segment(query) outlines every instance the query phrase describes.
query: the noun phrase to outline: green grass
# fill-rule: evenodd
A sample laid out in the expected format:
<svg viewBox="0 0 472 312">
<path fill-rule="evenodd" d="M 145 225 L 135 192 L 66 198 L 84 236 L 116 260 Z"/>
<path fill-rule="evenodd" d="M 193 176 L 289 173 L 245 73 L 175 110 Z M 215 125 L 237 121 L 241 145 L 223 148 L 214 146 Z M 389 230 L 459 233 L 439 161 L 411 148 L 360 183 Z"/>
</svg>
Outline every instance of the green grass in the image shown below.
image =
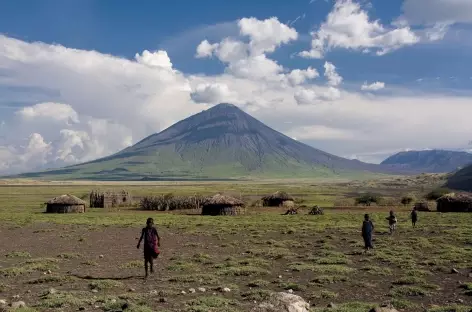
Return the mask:
<svg viewBox="0 0 472 312">
<path fill-rule="evenodd" d="M 394 199 L 412 191 L 411 187 L 390 186 L 391 180 L 382 182 L 351 182 L 343 187 L 337 184 L 310 182 L 267 181 L 263 182 L 239 182 L 165 183 L 119 186 L 127 189 L 135 196 L 171 193 L 182 195 L 227 193 L 251 202 L 263 195 L 282 189 L 296 195 L 298 203 L 309 206 L 296 216 L 281 216 L 282 209 L 263 209 L 249 206 L 248 215 L 235 217 L 202 217 L 176 213 L 142 212 L 127 208 L 111 212 L 92 208 L 84 214 L 68 215 L 44 215 L 38 203 L 63 192 L 85 197 L 92 186 L 83 185 L 21 186 L 0 186 L 0 215 L 2 231 L 30 231 L 37 242 L 50 241 L 51 250 L 31 250 L 18 246 L 14 251 L 7 249 L 0 261 L 0 297 L 9 298 L 22 289 L 31 289 L 32 293 L 24 300 L 37 311 L 75 311 L 81 306 L 103 311 L 117 311 L 125 302 L 129 305 L 127 311 L 206 312 L 220 311 L 247 312 L 274 292 L 291 290 L 314 304 L 313 312 L 364 312 L 381 303 L 390 302 L 399 310 L 412 311 L 420 310 L 445 312 L 449 307 L 433 307 L 430 302 L 446 302 L 454 293 L 465 301 L 458 311 L 465 311 L 470 302 L 471 287 L 463 275 L 450 275 L 453 266 L 466 275 L 472 264 L 472 214 L 450 214 L 420 213 L 420 225 L 413 230 L 408 222 L 408 208 L 394 207 L 400 221 L 397 234 L 392 236 L 376 234 L 375 251 L 362 254 L 362 240 L 359 231 L 364 211 L 348 208 L 342 211 L 329 209 L 336 202 L 353 197 L 360 189 L 383 193 L 384 197 Z M 157 272 L 145 284 L 140 278 L 144 264 L 133 242 L 148 216 L 153 216 L 163 238 L 163 256 L 156 261 Z M 103 232 L 106 241 L 109 230 L 132 234 L 123 238 L 129 251 L 122 253 L 111 251 L 105 258 L 98 260 L 86 253 L 94 246 L 93 235 Z M 370 214 L 379 233 L 388 232 L 385 218 L 390 207 L 377 207 Z M 327 207 L 323 216 L 307 216 L 309 207 L 315 204 Z M 71 278 L 70 271 L 109 279 Z M 460 278 L 463 284 L 442 283 L 452 277 Z M 189 293 L 188 288 L 206 287 L 206 292 Z M 40 296 L 51 287 L 57 289 L 57 293 Z M 116 276 L 132 276 L 120 281 L 112 279 Z M 335 308 L 325 308 L 329 302 L 337 303 Z M 63 248 L 72 241 L 75 249 Z M 229 287 L 231 292 L 224 292 L 223 287 Z M 62 238 L 54 232 L 67 235 Z M 34 258 L 40 253 L 44 258 Z M 50 269 L 53 274 L 43 274 Z"/>
</svg>

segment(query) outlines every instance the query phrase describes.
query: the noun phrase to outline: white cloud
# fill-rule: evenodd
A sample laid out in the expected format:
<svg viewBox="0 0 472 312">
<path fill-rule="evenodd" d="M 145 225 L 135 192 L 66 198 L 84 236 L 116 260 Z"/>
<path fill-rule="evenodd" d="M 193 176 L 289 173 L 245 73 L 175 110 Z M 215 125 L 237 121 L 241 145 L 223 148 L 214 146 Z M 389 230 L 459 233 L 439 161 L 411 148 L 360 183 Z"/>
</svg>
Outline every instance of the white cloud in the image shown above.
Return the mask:
<svg viewBox="0 0 472 312">
<path fill-rule="evenodd" d="M 319 77 L 319 74 L 317 70 L 309 66 L 306 70 L 302 70 L 298 69 L 292 70 L 287 76 L 288 81 L 293 85 L 298 85 L 303 83 L 307 81 L 308 80 L 313 79 Z"/>
<path fill-rule="evenodd" d="M 367 11 L 363 10 L 359 4 L 350 0 L 337 0 L 334 5 L 333 9 L 328 15 L 326 20 L 317 31 L 312 32 L 311 50 L 300 52 L 300 56 L 307 58 L 324 58 L 325 52 L 335 48 L 341 48 L 354 50 L 367 51 L 365 49 L 374 50 L 377 55 L 383 55 L 404 46 L 412 45 L 418 43 L 420 39 L 408 26 L 394 27 L 388 27 L 381 24 L 379 20 L 370 21 Z"/>
<path fill-rule="evenodd" d="M 194 91 L 190 95 L 193 101 L 197 103 L 201 103 L 214 104 L 225 102 L 233 103 L 237 101 L 237 95 L 229 89 L 227 85 L 223 83 L 203 83 L 197 85 Z"/>
<path fill-rule="evenodd" d="M 298 38 L 298 34 L 296 30 L 280 22 L 275 16 L 262 21 L 252 17 L 250 18 L 242 18 L 238 23 L 241 35 L 248 36 L 250 39 L 249 47 L 252 54 L 257 55 L 268 52 L 272 52 L 282 44 L 286 44 Z"/>
<path fill-rule="evenodd" d="M 383 82 L 375 82 L 371 84 L 367 84 L 366 82 L 361 86 L 361 90 L 366 91 L 377 91 L 385 88 L 385 83 Z"/>
<path fill-rule="evenodd" d="M 209 40 L 204 40 L 198 45 L 196 53 L 196 57 L 199 58 L 204 58 L 212 56 L 213 52 L 218 48 L 218 44 L 211 44 L 207 41 Z"/>
<path fill-rule="evenodd" d="M 341 84 L 343 80 L 343 78 L 337 73 L 335 65 L 329 62 L 325 62 L 324 67 L 325 71 L 324 75 L 327 79 L 328 81 L 328 85 L 333 86 L 337 86 Z"/>
<path fill-rule="evenodd" d="M 337 100 L 341 98 L 341 93 L 339 89 L 332 87 L 321 89 L 316 90 L 304 88 L 297 91 L 294 95 L 295 102 L 299 105 L 305 105 L 318 104 L 324 102 L 328 102 Z"/>
<path fill-rule="evenodd" d="M 161 50 L 153 52 L 149 52 L 148 50 L 144 50 L 142 54 L 136 53 L 135 57 L 138 63 L 140 63 L 148 66 L 165 68 L 166 69 L 172 69 L 173 64 L 172 64 L 170 59 L 166 51 Z"/>
<path fill-rule="evenodd" d="M 34 106 L 24 107 L 15 113 L 20 116 L 24 119 L 49 118 L 67 123 L 71 122 L 74 123 L 79 123 L 79 118 L 77 113 L 71 106 L 67 104 L 55 103 L 50 102 L 48 103 L 41 103 L 33 105 Z"/>
</svg>

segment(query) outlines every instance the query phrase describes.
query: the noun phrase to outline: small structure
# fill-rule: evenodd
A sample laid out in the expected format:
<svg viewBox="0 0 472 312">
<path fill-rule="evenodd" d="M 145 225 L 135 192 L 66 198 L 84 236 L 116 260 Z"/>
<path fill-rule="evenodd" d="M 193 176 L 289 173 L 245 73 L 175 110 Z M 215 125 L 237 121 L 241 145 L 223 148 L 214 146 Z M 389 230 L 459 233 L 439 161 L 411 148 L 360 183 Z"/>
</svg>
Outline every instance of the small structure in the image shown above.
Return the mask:
<svg viewBox="0 0 472 312">
<path fill-rule="evenodd" d="M 287 193 L 282 191 L 278 191 L 270 195 L 266 196 L 262 198 L 263 204 L 263 206 L 274 207 L 276 207 L 285 206 L 289 204 L 289 202 L 294 202 L 294 198 Z"/>
<path fill-rule="evenodd" d="M 122 190 L 118 192 L 112 191 L 106 191 L 104 192 L 96 190 L 93 190 L 90 195 L 90 208 L 114 208 L 131 204 L 132 198 L 128 191 Z"/>
<path fill-rule="evenodd" d="M 294 215 L 298 214 L 298 210 L 296 208 L 292 207 L 293 208 L 289 208 L 283 215 Z"/>
<path fill-rule="evenodd" d="M 472 212 L 472 195 L 467 193 L 451 193 L 443 196 L 437 199 L 437 211 L 442 212 Z"/>
<path fill-rule="evenodd" d="M 324 211 L 316 205 L 310 210 L 309 215 L 323 215 L 324 213 Z"/>
<path fill-rule="evenodd" d="M 219 194 L 217 194 L 204 200 L 202 204 L 202 215 L 209 215 L 213 216 L 220 215 L 240 215 L 245 213 L 244 202 L 238 199 L 232 197 Z"/>
<path fill-rule="evenodd" d="M 426 202 L 418 202 L 414 204 L 414 209 L 418 211 L 424 212 L 428 212 L 431 211 L 431 210 L 428 203 Z"/>
<path fill-rule="evenodd" d="M 69 194 L 56 197 L 50 200 L 46 204 L 46 213 L 85 213 L 85 208 L 86 202 L 75 196 Z"/>
</svg>

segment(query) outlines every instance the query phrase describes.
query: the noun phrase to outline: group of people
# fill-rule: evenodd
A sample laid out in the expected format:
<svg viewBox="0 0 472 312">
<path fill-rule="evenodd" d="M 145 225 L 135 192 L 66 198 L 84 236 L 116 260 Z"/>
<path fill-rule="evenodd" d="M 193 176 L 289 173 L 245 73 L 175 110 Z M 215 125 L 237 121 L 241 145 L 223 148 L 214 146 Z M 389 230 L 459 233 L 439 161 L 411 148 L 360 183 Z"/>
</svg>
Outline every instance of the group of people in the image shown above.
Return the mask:
<svg viewBox="0 0 472 312">
<path fill-rule="evenodd" d="M 154 225 L 154 221 L 152 218 L 148 218 L 146 222 L 146 226 L 142 229 L 140 238 L 136 247 L 139 249 L 143 240 L 144 240 L 144 249 L 143 247 L 144 255 L 145 278 L 147 278 L 150 270 L 151 275 L 154 271 L 154 261 L 158 256 L 160 252 L 159 250 L 160 244 L 160 237 Z M 369 215 L 365 213 L 362 228 L 362 234 L 365 245 L 365 250 L 373 249 L 372 236 L 374 229 L 374 225 Z M 388 218 L 390 234 L 393 234 L 396 229 L 397 219 L 393 211 L 390 211 Z M 418 220 L 417 210 L 414 207 L 410 215 L 413 228 L 415 227 Z"/>
<path fill-rule="evenodd" d="M 370 250 L 368 249 L 373 249 L 372 236 L 374 229 L 374 224 L 370 218 L 369 214 L 365 214 L 363 223 L 362 228 L 362 236 L 364 240 L 365 246 L 365 251 Z M 390 236 L 394 233 L 396 229 L 397 219 L 395 213 L 391 210 L 388 217 L 385 219 L 389 221 L 389 226 Z M 411 221 L 414 228 L 418 220 L 418 214 L 416 208 L 413 208 L 410 214 Z"/>
</svg>

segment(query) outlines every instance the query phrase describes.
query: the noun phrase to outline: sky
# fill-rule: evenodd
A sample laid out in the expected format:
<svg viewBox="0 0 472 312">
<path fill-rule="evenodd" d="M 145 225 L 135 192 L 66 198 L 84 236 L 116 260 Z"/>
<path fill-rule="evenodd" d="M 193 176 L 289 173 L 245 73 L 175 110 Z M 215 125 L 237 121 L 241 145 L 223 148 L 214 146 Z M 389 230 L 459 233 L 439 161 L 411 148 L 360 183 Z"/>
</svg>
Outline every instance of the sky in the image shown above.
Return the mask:
<svg viewBox="0 0 472 312">
<path fill-rule="evenodd" d="M 376 163 L 399 151 L 437 148 L 442 149 L 469 150 L 472 146 L 472 39 L 472 0 L 316 0 L 228 1 L 214 0 L 165 2 L 150 0 L 135 2 L 123 0 L 8 0 L 0 2 L 0 174 L 15 173 L 63 166 L 99 158 L 116 152 L 193 114 L 222 102 L 232 103 L 278 131 L 314 147 L 341 156 Z"/>
</svg>

